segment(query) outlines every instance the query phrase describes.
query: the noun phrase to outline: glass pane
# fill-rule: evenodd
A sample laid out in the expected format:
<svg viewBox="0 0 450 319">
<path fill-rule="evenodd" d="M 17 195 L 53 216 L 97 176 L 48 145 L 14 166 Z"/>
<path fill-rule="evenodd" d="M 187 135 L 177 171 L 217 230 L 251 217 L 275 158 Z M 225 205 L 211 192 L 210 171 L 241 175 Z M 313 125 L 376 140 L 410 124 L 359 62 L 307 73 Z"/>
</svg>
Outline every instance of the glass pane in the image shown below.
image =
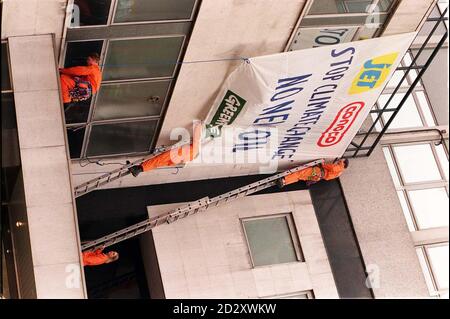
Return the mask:
<svg viewBox="0 0 450 319">
<path fill-rule="evenodd" d="M 397 114 L 395 118 L 388 128 L 393 129 L 416 127 L 423 127 L 423 124 L 421 118 L 414 100 L 410 95 L 403 105 L 401 109 Z M 398 107 L 405 94 L 399 93 L 394 95 L 387 108 L 389 109 Z M 384 94 L 379 97 L 378 101 L 380 108 L 384 107 L 388 100 L 390 96 Z M 382 116 L 385 124 L 391 118 L 392 113 L 388 112 L 388 113 L 384 112 Z"/>
<path fill-rule="evenodd" d="M 394 1 L 395 0 L 380 0 L 377 5 L 377 9 L 376 7 L 375 11 L 386 12 L 390 9 Z"/>
<path fill-rule="evenodd" d="M 448 176 L 449 172 L 449 160 L 446 152 L 443 145 L 441 144 L 442 145 L 435 146 L 438 157 L 442 168 L 444 172 L 445 178 L 448 182 L 449 178 Z"/>
<path fill-rule="evenodd" d="M 449 200 L 445 188 L 434 188 L 430 189 L 408 191 L 408 195 L 418 223 L 419 229 L 423 229 L 435 227 L 449 226 L 449 216 L 448 212 Z"/>
<path fill-rule="evenodd" d="M 83 101 L 75 103 L 71 103 L 69 106 L 64 108 L 64 112 L 66 124 L 70 124 L 83 123 L 87 122 L 89 114 L 91 101 L 91 97 L 90 99 Z"/>
<path fill-rule="evenodd" d="M 171 77 L 174 72 L 183 41 L 183 37 L 169 37 L 167 38 L 135 39 L 133 40 L 118 40 L 110 41 L 104 69 L 104 80 L 138 79 L 143 78 Z"/>
<path fill-rule="evenodd" d="M 79 21 L 79 26 L 98 25 L 106 25 L 107 23 L 111 1 L 112 0 L 74 0 L 74 9 L 71 27 L 77 27 L 77 21 Z M 77 14 L 79 17 L 78 19 Z"/>
<path fill-rule="evenodd" d="M 345 13 L 366 13 L 370 9 L 369 7 L 373 0 L 315 0 L 312 5 L 309 11 L 308 15 L 330 14 Z"/>
<path fill-rule="evenodd" d="M 185 20 L 190 18 L 195 2 L 195 0 L 137 0 L 133 1 L 125 0 L 118 0 L 118 2 L 114 22 L 139 22 L 146 21 L 169 20 Z"/>
<path fill-rule="evenodd" d="M 357 27 L 350 27 L 346 28 L 342 27 L 343 28 L 330 28 L 310 29 L 300 28 L 297 33 L 291 44 L 290 50 L 296 50 L 323 46 L 348 42 L 351 42 L 355 33 L 356 33 Z"/>
<path fill-rule="evenodd" d="M 360 15 L 354 16 L 350 16 L 318 17 L 314 17 L 308 16 L 302 19 L 301 25 L 306 27 L 311 26 L 311 27 L 315 26 L 319 27 L 320 26 L 325 27 L 323 26 L 344 25 L 348 26 L 357 25 L 365 25 L 366 23 L 375 24 L 382 24 L 386 21 L 387 15 L 385 14 L 374 14 L 369 16 L 364 14 Z"/>
<path fill-rule="evenodd" d="M 7 55 L 7 44 L 2 42 L 1 47 L 1 64 L 2 68 L 1 73 L 1 89 L 2 91 L 7 90 L 11 90 L 11 86 L 9 69 L 9 65 Z"/>
<path fill-rule="evenodd" d="M 424 92 L 422 91 L 416 91 L 415 94 L 417 98 L 418 102 L 426 122 L 427 126 L 434 126 L 437 124 L 436 123 L 432 114 L 430 106 Z"/>
<path fill-rule="evenodd" d="M 78 66 L 82 66 L 86 65 L 86 57 L 91 53 L 95 52 L 99 54 L 101 53 L 103 43 L 102 39 L 97 41 L 88 41 L 72 42 L 68 42 L 65 57 L 65 61 L 64 66 L 67 67 Z"/>
<path fill-rule="evenodd" d="M 10 129 L 16 130 L 17 128 L 16 116 L 14 100 L 14 94 L 12 93 L 2 93 L 1 96 L 1 126 L 2 130 L 12 130 Z M 6 133 L 5 131 L 5 135 L 6 137 Z"/>
<path fill-rule="evenodd" d="M 435 280 L 436 280 L 439 290 L 449 288 L 449 245 L 444 245 L 440 246 L 428 247 L 426 248 L 433 272 Z"/>
<path fill-rule="evenodd" d="M 259 266 L 266 265 L 284 263 L 297 261 L 297 259 L 291 235 L 286 217 L 277 217 L 275 218 L 267 218 L 263 219 L 247 220 L 243 222 L 248 240 L 253 261 L 255 266 Z"/>
<path fill-rule="evenodd" d="M 410 211 L 405 195 L 403 191 L 397 191 L 397 193 L 402 209 L 403 212 L 408 226 L 409 231 L 415 231 L 416 229 L 413 219 L 411 215 Z"/>
<path fill-rule="evenodd" d="M 94 120 L 101 120 L 125 118 L 148 116 L 155 116 L 160 115 L 169 87 L 171 81 L 166 81 L 144 82 L 136 83 L 114 84 L 103 85 L 98 94 L 95 110 Z"/>
<path fill-rule="evenodd" d="M 382 129 L 381 120 L 379 119 L 375 125 L 375 130 L 376 132 L 380 132 Z M 372 123 L 376 121 L 378 117 L 378 114 L 376 113 L 371 113 Z"/>
<path fill-rule="evenodd" d="M 428 144 L 420 144 L 416 145 L 411 145 L 393 146 L 394 151 L 405 183 L 409 183 L 441 180 L 441 176 L 438 169 L 437 164 L 430 145 Z"/>
<path fill-rule="evenodd" d="M 403 77 L 405 73 L 404 71 L 398 70 L 400 71 L 395 71 L 392 76 L 387 85 L 388 88 L 394 88 L 398 86 Z M 406 87 L 409 85 L 406 79 L 404 79 L 401 85 L 401 87 Z"/>
<path fill-rule="evenodd" d="M 93 125 L 89 139 L 87 152 L 87 156 L 95 156 L 119 154 L 138 152 L 148 152 L 155 132 L 157 121 L 153 120 L 151 121 L 146 121 L 122 123 L 113 124 Z"/>
<path fill-rule="evenodd" d="M 85 127 L 69 127 L 71 128 L 67 128 L 67 131 L 69 147 L 70 157 L 73 159 L 80 158 L 83 142 L 85 131 Z"/>
</svg>

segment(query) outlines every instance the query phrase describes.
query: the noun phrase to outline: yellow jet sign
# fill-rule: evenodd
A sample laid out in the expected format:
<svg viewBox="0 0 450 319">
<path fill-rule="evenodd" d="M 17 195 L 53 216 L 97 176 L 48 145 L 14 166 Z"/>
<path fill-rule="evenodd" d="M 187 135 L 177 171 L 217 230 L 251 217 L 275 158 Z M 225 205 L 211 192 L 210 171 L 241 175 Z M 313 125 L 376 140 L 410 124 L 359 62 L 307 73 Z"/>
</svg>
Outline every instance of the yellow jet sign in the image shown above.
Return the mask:
<svg viewBox="0 0 450 319">
<path fill-rule="evenodd" d="M 379 87 L 386 79 L 390 72 L 390 68 L 395 61 L 399 53 L 397 52 L 373 58 L 365 62 L 361 70 L 355 78 L 349 91 L 349 95 L 363 93 L 375 88 Z"/>
</svg>

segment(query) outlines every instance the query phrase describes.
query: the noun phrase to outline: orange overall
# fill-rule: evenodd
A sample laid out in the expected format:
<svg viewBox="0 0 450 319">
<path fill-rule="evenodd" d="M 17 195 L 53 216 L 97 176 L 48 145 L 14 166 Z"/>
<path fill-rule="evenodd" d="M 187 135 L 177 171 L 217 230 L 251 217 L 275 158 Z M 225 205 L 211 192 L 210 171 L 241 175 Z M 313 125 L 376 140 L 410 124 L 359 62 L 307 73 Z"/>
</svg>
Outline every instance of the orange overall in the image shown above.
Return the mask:
<svg viewBox="0 0 450 319">
<path fill-rule="evenodd" d="M 82 253 L 83 257 L 83 265 L 86 266 L 95 266 L 99 265 L 104 264 L 109 260 L 109 256 L 107 254 L 103 253 L 103 249 L 98 249 L 94 251 L 87 251 Z"/>
<path fill-rule="evenodd" d="M 288 185 L 299 181 L 299 180 L 316 182 L 322 179 L 326 180 L 330 180 L 336 178 L 340 176 L 344 170 L 344 161 L 340 161 L 336 163 L 330 163 L 322 165 L 322 171 L 319 165 L 309 167 L 299 171 L 286 176 L 284 178 L 285 185 Z"/>
<path fill-rule="evenodd" d="M 71 103 L 70 91 L 75 87 L 75 82 L 74 77 L 78 76 L 90 82 L 92 89 L 93 94 L 97 92 L 99 88 L 102 79 L 102 75 L 100 69 L 98 65 L 93 65 L 89 66 L 79 66 L 68 68 L 60 69 L 60 77 L 61 87 L 62 93 L 63 103 Z"/>
<path fill-rule="evenodd" d="M 164 152 L 146 161 L 141 164 L 144 172 L 154 169 L 159 167 L 172 166 L 188 162 L 193 160 L 198 154 L 199 150 L 199 146 L 201 134 L 201 125 L 197 125 L 194 129 L 194 135 L 193 142 L 189 144 L 183 145 L 177 148 Z"/>
</svg>

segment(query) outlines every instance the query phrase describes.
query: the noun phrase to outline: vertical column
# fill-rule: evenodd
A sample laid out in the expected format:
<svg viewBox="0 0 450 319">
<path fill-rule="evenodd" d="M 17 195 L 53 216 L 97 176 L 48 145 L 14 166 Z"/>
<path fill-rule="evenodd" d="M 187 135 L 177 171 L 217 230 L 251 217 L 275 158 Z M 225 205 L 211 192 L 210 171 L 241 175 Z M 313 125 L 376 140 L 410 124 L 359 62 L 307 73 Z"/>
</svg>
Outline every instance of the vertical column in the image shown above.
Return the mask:
<svg viewBox="0 0 450 319">
<path fill-rule="evenodd" d="M 83 276 L 83 271 L 80 260 L 80 247 L 76 212 L 70 178 L 69 158 L 63 123 L 53 36 L 48 35 L 9 37 L 10 60 L 16 110 L 19 141 L 23 173 L 24 188 L 29 231 L 37 298 L 86 298 Z"/>
</svg>

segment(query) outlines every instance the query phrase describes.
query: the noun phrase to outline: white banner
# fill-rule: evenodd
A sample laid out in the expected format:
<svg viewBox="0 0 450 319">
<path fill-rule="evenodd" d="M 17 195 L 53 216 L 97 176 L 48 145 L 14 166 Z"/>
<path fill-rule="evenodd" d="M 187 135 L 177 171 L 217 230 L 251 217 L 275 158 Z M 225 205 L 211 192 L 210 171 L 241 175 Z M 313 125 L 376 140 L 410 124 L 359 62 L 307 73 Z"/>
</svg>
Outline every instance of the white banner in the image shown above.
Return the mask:
<svg viewBox="0 0 450 319">
<path fill-rule="evenodd" d="M 200 158 L 202 162 L 259 163 L 274 161 L 302 162 L 320 158 L 331 159 L 341 157 L 360 127 L 414 38 L 415 33 L 404 34 L 354 42 L 251 58 L 243 63 L 228 77 L 220 91 L 205 121 L 207 125 L 218 136 L 203 144 Z"/>
</svg>

